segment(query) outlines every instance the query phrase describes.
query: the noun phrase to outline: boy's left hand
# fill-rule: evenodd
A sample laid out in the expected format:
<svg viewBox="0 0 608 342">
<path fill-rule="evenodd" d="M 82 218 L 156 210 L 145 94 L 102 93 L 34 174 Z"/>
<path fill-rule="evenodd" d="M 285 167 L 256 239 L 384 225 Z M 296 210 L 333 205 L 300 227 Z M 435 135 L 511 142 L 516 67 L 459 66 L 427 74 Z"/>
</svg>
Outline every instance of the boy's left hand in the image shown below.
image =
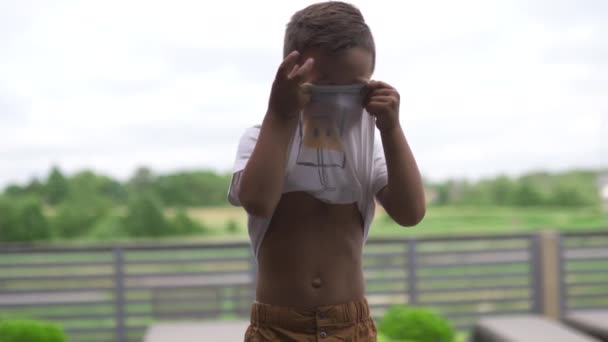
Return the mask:
<svg viewBox="0 0 608 342">
<path fill-rule="evenodd" d="M 371 81 L 367 84 L 366 93 L 367 95 L 364 102 L 365 108 L 368 112 L 376 118 L 376 125 L 381 133 L 391 130 L 399 125 L 399 115 L 400 95 L 396 89 L 384 82 L 378 81 Z"/>
</svg>

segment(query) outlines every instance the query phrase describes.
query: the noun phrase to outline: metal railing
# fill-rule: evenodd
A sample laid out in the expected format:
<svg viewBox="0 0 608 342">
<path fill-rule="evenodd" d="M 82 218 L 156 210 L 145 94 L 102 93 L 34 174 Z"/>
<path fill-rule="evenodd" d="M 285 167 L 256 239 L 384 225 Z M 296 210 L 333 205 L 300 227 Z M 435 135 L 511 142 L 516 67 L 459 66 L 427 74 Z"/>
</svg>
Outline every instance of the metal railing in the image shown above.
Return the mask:
<svg viewBox="0 0 608 342">
<path fill-rule="evenodd" d="M 604 309 L 608 308 L 608 233 L 570 233 L 562 234 L 560 245 L 560 266 L 561 304 L 561 311 L 564 315 L 571 311 L 582 310 Z"/>
<path fill-rule="evenodd" d="M 146 328 L 156 321 L 180 320 L 247 319 L 254 294 L 255 265 L 248 243 L 205 243 L 200 244 L 86 247 L 57 247 L 37 248 L 10 246 L 0 246 L 0 316 L 42 318 L 61 323 L 73 342 L 114 341 L 141 341 Z M 433 307 L 447 316 L 457 328 L 467 329 L 481 316 L 542 312 L 542 284 L 540 234 L 446 237 L 369 240 L 365 248 L 364 266 L 368 301 L 376 319 L 391 305 L 400 304 Z M 588 298 L 608 300 L 608 282 L 578 277 L 591 275 L 591 271 L 608 274 L 606 258 L 608 231 L 591 236 L 568 234 L 563 239 L 564 309 L 579 308 L 581 300 Z M 591 292 L 580 291 L 583 286 Z"/>
</svg>

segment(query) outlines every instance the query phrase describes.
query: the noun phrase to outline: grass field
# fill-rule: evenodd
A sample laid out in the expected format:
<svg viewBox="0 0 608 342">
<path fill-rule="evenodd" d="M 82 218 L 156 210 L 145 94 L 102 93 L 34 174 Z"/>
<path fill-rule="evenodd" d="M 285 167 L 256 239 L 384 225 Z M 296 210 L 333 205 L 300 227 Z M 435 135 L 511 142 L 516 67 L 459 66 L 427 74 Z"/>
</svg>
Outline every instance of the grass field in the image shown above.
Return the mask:
<svg viewBox="0 0 608 342">
<path fill-rule="evenodd" d="M 383 210 L 379 207 L 369 237 L 387 237 L 397 236 L 401 237 L 427 235 L 449 235 L 473 233 L 482 234 L 526 232 L 550 229 L 563 231 L 604 229 L 608 228 L 608 213 L 602 213 L 599 209 L 545 208 L 478 207 L 433 207 L 429 208 L 423 221 L 416 228 L 403 228 L 394 223 Z M 191 208 L 188 212 L 194 218 L 202 222 L 212 229 L 213 237 L 240 238 L 246 238 L 246 216 L 242 208 L 226 207 L 211 207 L 207 208 Z M 227 226 L 232 224 L 238 227 L 230 233 Z"/>
</svg>

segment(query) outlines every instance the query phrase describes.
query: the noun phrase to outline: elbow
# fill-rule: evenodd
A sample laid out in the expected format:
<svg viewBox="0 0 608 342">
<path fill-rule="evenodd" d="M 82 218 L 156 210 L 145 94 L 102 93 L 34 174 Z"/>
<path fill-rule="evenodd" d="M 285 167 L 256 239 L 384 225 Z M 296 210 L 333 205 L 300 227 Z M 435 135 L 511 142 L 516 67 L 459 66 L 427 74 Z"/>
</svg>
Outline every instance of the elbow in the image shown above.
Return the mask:
<svg viewBox="0 0 608 342">
<path fill-rule="evenodd" d="M 264 199 L 263 194 L 251 194 L 241 190 L 238 194 L 239 200 L 242 206 L 249 215 L 257 217 L 265 218 L 270 219 L 274 211 L 274 206 L 271 205 L 270 201 Z"/>
<path fill-rule="evenodd" d="M 426 214 L 426 206 L 423 204 L 414 207 L 409 210 L 404 210 L 399 214 L 394 217 L 395 222 L 399 225 L 403 227 L 413 227 L 418 225 L 422 221 Z"/>
</svg>

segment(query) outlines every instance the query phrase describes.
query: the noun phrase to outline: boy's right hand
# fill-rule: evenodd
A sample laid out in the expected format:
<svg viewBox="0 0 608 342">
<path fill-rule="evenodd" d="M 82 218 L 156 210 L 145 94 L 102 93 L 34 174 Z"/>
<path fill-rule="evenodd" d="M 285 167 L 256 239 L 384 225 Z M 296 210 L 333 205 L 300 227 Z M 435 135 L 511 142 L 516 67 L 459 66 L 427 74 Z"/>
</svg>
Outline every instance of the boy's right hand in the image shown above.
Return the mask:
<svg viewBox="0 0 608 342">
<path fill-rule="evenodd" d="M 279 68 L 272 86 L 269 102 L 268 113 L 288 120 L 297 117 L 302 108 L 306 105 L 310 98 L 310 89 L 309 84 L 305 83 L 309 78 L 314 62 L 312 58 L 309 58 L 301 65 L 296 64 L 300 57 L 299 51 L 293 51 L 284 59 Z"/>
</svg>

